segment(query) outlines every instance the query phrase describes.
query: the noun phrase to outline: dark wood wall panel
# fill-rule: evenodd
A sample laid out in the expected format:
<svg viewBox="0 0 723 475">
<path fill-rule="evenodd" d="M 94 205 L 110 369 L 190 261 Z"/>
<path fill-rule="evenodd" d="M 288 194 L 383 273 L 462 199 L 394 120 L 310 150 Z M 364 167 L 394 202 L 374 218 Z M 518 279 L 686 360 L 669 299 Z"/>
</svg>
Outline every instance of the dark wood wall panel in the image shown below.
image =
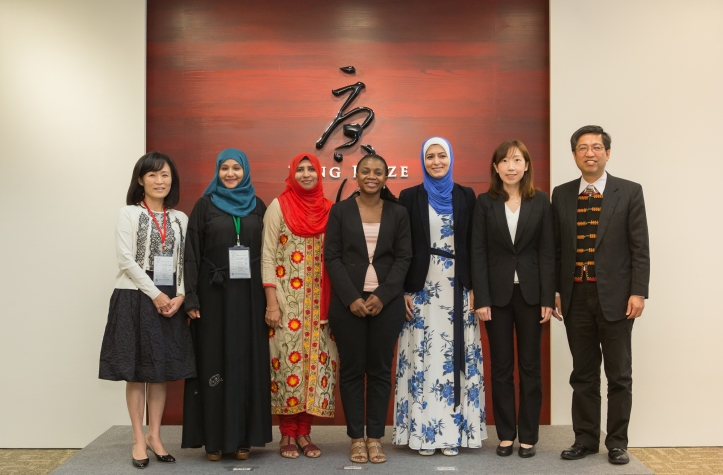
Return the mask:
<svg viewBox="0 0 723 475">
<path fill-rule="evenodd" d="M 267 204 L 283 190 L 288 163 L 295 154 L 306 150 L 317 154 L 325 167 L 341 166 L 341 179 L 352 177 L 352 166 L 363 156 L 358 144 L 371 143 L 390 165 L 409 167 L 409 178 L 390 179 L 388 184 L 394 192 L 421 182 L 419 155 L 422 141 L 436 134 L 450 139 L 455 153 L 455 180 L 482 193 L 488 188 L 490 156 L 498 143 L 511 137 L 524 141 L 532 154 L 537 187 L 549 192 L 549 110 L 548 1 L 544 0 L 516 0 L 439 2 L 427 0 L 369 0 L 361 2 L 316 0 L 259 2 L 223 0 L 148 0 L 147 89 L 147 149 L 167 152 L 177 161 L 182 179 L 182 196 L 179 208 L 188 213 L 212 176 L 215 157 L 221 149 L 234 146 L 246 152 L 251 162 L 253 181 L 259 195 Z M 346 157 L 341 165 L 332 160 L 333 149 L 347 140 L 337 128 L 321 151 L 313 146 L 347 97 L 335 98 L 329 91 L 359 81 L 367 86 L 352 105 L 372 107 L 377 115 L 356 146 L 342 151 Z M 550 423 L 549 327 L 545 329 L 543 345 L 544 399 L 541 423 Z M 171 384 L 164 423 L 180 423 L 182 416 L 182 384 Z M 481 336 L 486 360 L 488 423 L 492 423 L 489 357 L 484 329 Z M 332 199 L 342 180 L 324 178 L 325 194 Z M 353 64 L 358 72 L 350 77 L 337 68 Z M 331 423 L 344 423 L 341 413 Z M 362 114 L 347 122 L 364 120 Z"/>
</svg>

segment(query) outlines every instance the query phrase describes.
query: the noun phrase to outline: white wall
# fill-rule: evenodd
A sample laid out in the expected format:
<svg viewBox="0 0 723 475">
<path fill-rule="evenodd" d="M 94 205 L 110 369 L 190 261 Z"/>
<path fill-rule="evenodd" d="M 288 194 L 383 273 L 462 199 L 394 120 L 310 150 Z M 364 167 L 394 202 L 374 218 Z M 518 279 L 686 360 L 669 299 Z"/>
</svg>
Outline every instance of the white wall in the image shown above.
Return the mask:
<svg viewBox="0 0 723 475">
<path fill-rule="evenodd" d="M 606 0 L 550 0 L 551 59 L 551 182 L 556 185 L 580 176 L 571 156 L 569 137 L 578 127 L 588 124 L 601 125 L 612 134 L 612 154 L 607 168 L 611 174 L 642 183 L 645 195 L 651 243 L 651 287 L 644 314 L 635 324 L 633 335 L 634 400 L 630 432 L 630 446 L 723 446 L 723 404 L 719 403 L 723 385 L 723 314 L 720 303 L 723 261 L 721 249 L 721 192 L 717 173 L 721 165 L 720 140 L 723 135 L 723 2 L 717 0 L 681 2 L 676 0 Z M 570 424 L 571 391 L 568 382 L 571 365 L 563 324 L 556 324 L 552 334 L 552 424 Z"/>
<path fill-rule="evenodd" d="M 99 351 L 116 271 L 114 241 L 115 210 L 122 207 L 133 164 L 145 151 L 145 0 L 0 0 L 0 250 L 0 300 L 3 309 L 0 318 L 0 447 L 82 447 L 113 424 L 128 424 L 123 383 L 102 382 L 97 379 Z"/>
</svg>

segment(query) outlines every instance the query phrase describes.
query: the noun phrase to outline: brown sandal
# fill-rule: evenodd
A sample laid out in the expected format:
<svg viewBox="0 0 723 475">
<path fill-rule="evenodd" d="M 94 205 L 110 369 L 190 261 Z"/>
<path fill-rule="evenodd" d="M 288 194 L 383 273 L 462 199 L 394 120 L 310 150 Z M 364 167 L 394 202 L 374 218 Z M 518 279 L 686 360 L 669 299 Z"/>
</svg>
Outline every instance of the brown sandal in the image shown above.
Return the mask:
<svg viewBox="0 0 723 475">
<path fill-rule="evenodd" d="M 382 447 L 380 442 L 375 441 L 371 442 L 367 441 L 367 449 L 369 453 L 369 461 L 374 464 L 383 463 L 387 461 L 386 455 L 381 451 Z M 371 449 L 375 449 L 375 454 L 371 454 Z"/>
<path fill-rule="evenodd" d="M 282 436 L 280 443 L 280 453 L 282 457 L 286 458 L 295 459 L 299 457 L 297 446 L 295 441 L 292 443 L 293 438 L 289 436 Z M 297 455 L 285 455 L 285 453 L 290 453 L 288 452 L 293 452 Z M 288 444 L 283 445 L 285 438 Z"/>
<path fill-rule="evenodd" d="M 250 455 L 250 449 L 248 448 L 238 448 L 235 452 L 235 458 L 238 460 L 245 460 L 249 459 Z"/>
<path fill-rule="evenodd" d="M 317 458 L 321 456 L 321 452 L 318 446 L 312 443 L 311 438 L 310 440 L 310 435 L 307 434 L 303 435 L 297 435 L 297 444 L 307 458 Z M 302 446 L 298 442 L 303 438 L 307 441 L 306 445 Z M 319 453 L 315 455 L 309 455 L 309 453 L 315 451 Z"/>
<path fill-rule="evenodd" d="M 353 463 L 368 463 L 368 454 L 367 449 L 363 441 L 359 441 L 357 442 L 352 442 L 351 446 L 350 459 Z"/>
</svg>

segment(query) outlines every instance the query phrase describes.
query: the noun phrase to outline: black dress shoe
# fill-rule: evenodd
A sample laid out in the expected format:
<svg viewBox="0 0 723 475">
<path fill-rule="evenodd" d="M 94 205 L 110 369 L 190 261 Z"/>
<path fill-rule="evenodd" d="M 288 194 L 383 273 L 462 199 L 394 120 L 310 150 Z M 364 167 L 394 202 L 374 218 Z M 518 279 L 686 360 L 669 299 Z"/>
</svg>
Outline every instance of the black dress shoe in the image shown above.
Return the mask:
<svg viewBox="0 0 723 475">
<path fill-rule="evenodd" d="M 143 460 L 138 460 L 134 458 L 132 458 L 132 463 L 134 467 L 139 469 L 143 469 L 147 467 L 149 463 L 149 458 L 141 459 Z"/>
<path fill-rule="evenodd" d="M 521 458 L 528 458 L 532 457 L 536 455 L 536 450 L 534 446 L 533 444 L 533 446 L 529 448 L 525 448 L 521 446 L 519 447 L 518 454 Z"/>
<path fill-rule="evenodd" d="M 496 455 L 505 457 L 506 456 L 510 456 L 513 452 L 513 445 L 508 446 L 504 446 L 498 445 L 498 446 L 496 450 Z"/>
<path fill-rule="evenodd" d="M 612 464 L 626 464 L 630 461 L 627 453 L 624 449 L 618 448 L 613 448 L 609 450 L 608 457 L 608 461 Z"/>
<path fill-rule="evenodd" d="M 561 458 L 569 460 L 578 460 L 583 458 L 590 454 L 598 453 L 598 450 L 593 450 L 583 445 L 576 442 L 570 448 L 563 450 L 561 454 Z"/>
</svg>

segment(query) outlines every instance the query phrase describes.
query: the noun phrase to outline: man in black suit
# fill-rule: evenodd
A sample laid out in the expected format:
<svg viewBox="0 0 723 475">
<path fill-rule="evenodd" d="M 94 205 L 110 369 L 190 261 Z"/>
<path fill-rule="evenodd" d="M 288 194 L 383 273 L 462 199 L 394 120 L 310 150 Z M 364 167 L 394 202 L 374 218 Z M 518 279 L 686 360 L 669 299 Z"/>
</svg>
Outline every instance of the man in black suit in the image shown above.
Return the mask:
<svg viewBox="0 0 723 475">
<path fill-rule="evenodd" d="M 552 204 L 556 243 L 556 276 L 557 282 L 556 313 L 563 315 L 573 362 L 570 383 L 573 389 L 572 414 L 575 443 L 561 454 L 563 459 L 576 460 L 599 451 L 601 407 L 600 382 L 600 366 L 603 361 L 608 384 L 608 411 L 606 444 L 609 463 L 628 464 L 628 427 L 632 403 L 631 335 L 634 319 L 641 316 L 648 293 L 650 266 L 647 222 L 642 188 L 639 184 L 611 176 L 604 170 L 610 156 L 611 137 L 600 126 L 585 126 L 576 131 L 571 138 L 572 154 L 583 176 L 553 189 Z"/>
</svg>

